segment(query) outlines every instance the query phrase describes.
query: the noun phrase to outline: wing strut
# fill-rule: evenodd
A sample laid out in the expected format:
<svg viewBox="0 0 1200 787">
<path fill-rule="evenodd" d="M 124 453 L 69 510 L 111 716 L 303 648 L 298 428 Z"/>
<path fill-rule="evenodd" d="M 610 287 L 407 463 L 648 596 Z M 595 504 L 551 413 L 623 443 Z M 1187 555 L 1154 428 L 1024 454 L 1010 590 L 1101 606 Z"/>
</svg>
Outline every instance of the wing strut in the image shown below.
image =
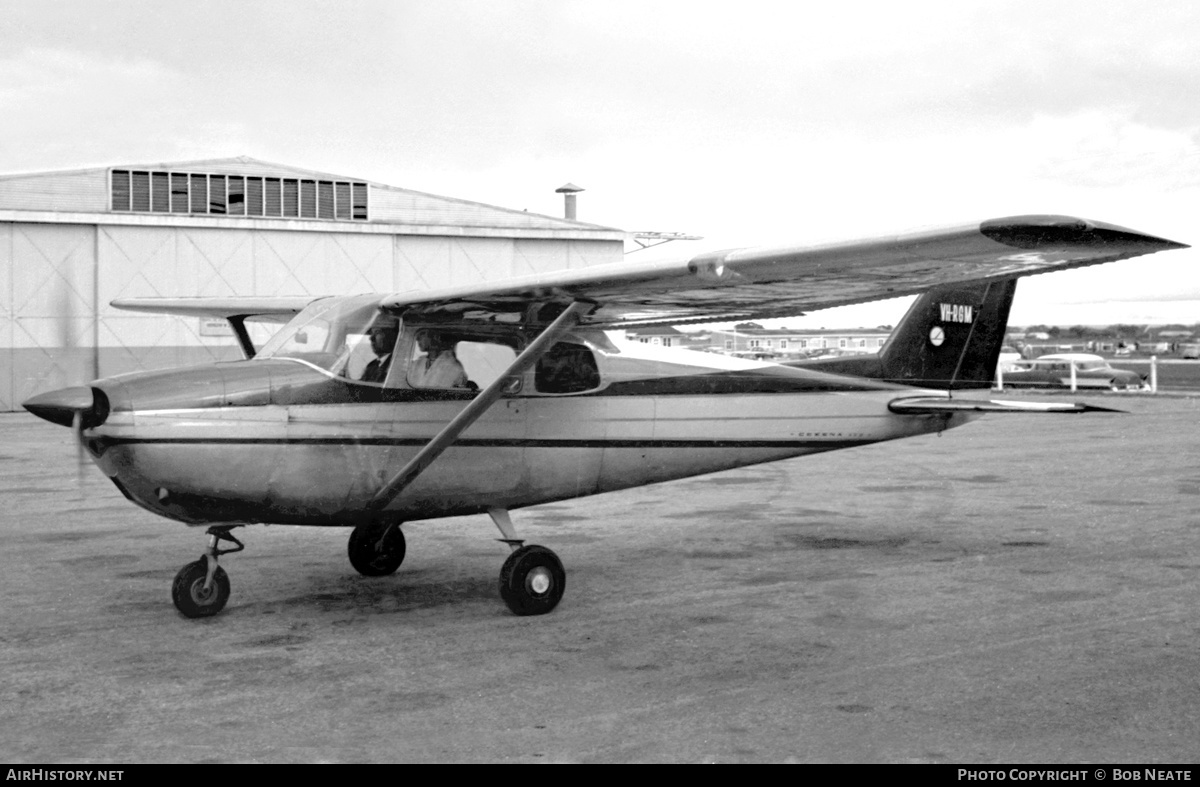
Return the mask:
<svg viewBox="0 0 1200 787">
<path fill-rule="evenodd" d="M 240 346 L 246 359 L 251 359 L 255 357 L 256 353 L 256 349 L 249 335 L 248 329 L 246 328 L 245 321 L 248 315 L 235 315 L 227 318 L 227 321 L 233 330 Z"/>
<path fill-rule="evenodd" d="M 508 369 L 479 394 L 456 416 L 397 473 L 379 490 L 367 506 L 371 510 L 382 510 L 436 460 L 444 450 L 454 443 L 460 434 L 477 420 L 500 398 L 509 379 L 531 367 L 558 339 L 575 326 L 592 305 L 581 301 L 573 301 L 513 362 Z"/>
</svg>

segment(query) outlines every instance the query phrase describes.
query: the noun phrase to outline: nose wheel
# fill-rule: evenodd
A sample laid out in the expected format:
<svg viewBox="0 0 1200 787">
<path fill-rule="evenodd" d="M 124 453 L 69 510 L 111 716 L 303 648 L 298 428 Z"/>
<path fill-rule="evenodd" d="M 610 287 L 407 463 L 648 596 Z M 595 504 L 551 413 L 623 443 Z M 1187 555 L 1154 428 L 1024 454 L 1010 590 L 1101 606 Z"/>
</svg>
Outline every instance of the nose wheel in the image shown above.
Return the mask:
<svg viewBox="0 0 1200 787">
<path fill-rule="evenodd" d="M 186 565 L 178 572 L 172 583 L 172 600 L 179 611 L 187 618 L 201 618 L 215 615 L 223 609 L 230 595 L 230 584 L 227 574 L 218 564 L 219 555 L 242 551 L 245 546 L 228 532 L 237 525 L 227 526 L 215 526 L 208 528 L 209 544 L 202 558 Z M 221 550 L 217 545 L 222 541 L 229 541 L 237 546 Z"/>
<path fill-rule="evenodd" d="M 226 572 L 218 566 L 215 570 L 210 585 L 206 586 L 207 578 L 207 556 L 184 566 L 175 577 L 172 587 L 172 599 L 178 610 L 187 618 L 199 618 L 215 615 L 223 609 L 230 595 L 230 583 Z"/>
</svg>

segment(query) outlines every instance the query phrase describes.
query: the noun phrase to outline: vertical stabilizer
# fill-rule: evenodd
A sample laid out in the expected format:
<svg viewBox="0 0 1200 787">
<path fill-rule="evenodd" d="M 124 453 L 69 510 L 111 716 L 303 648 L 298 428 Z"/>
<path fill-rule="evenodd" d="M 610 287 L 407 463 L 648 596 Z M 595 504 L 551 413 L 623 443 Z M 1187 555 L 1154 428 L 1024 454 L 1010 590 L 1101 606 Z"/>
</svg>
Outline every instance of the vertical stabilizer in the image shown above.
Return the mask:
<svg viewBox="0 0 1200 787">
<path fill-rule="evenodd" d="M 1006 332 L 1009 313 L 1016 287 L 1017 279 L 945 286 L 931 290 L 918 298 L 880 352 L 883 379 L 906 384 L 939 389 L 991 388 Z"/>
<path fill-rule="evenodd" d="M 955 284 L 934 288 L 917 299 L 877 355 L 803 362 L 794 365 L 837 373 L 854 375 L 914 386 L 943 390 L 991 387 L 1004 339 L 1017 280 L 1013 279 Z"/>
</svg>

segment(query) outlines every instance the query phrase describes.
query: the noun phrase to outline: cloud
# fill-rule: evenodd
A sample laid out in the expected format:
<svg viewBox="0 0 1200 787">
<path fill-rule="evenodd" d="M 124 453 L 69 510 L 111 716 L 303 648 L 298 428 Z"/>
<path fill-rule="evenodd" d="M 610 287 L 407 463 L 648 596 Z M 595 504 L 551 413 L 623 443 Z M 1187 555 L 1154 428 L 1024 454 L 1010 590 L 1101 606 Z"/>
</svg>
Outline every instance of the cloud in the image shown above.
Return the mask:
<svg viewBox="0 0 1200 787">
<path fill-rule="evenodd" d="M 562 200 L 552 189 L 569 180 L 586 187 L 579 208 L 583 219 L 625 228 L 686 231 L 707 236 L 695 249 L 869 236 L 916 226 L 1031 212 L 1073 213 L 1193 241 L 1200 133 L 1199 5 L 1192 2 L 843 2 L 656 2 L 650 0 L 487 2 L 210 2 L 182 6 L 140 1 L 36 3 L 13 0 L 0 37 L 0 108 L 13 119 L 0 134 L 0 172 L 243 154 L 536 212 L 559 214 Z M 673 243 L 657 253 L 681 257 L 692 250 Z"/>
<path fill-rule="evenodd" d="M 142 59 L 114 59 L 54 48 L 31 48 L 0 57 L 0 113 L 19 122 L 10 123 L 0 138 L 0 155 L 11 169 L 64 168 L 92 162 L 101 163 L 117 149 L 132 154 L 139 143 L 155 131 L 163 111 L 162 106 L 147 100 L 179 89 L 179 75 L 157 63 Z"/>
<path fill-rule="evenodd" d="M 1184 130 L 1147 126 L 1132 119 L 1092 110 L 1069 116 L 1039 117 L 1029 127 L 1026 132 L 1043 152 L 1044 158 L 1037 170 L 1039 177 L 1081 186 L 1112 188 L 1152 183 L 1165 192 L 1200 185 L 1200 128 Z"/>
</svg>

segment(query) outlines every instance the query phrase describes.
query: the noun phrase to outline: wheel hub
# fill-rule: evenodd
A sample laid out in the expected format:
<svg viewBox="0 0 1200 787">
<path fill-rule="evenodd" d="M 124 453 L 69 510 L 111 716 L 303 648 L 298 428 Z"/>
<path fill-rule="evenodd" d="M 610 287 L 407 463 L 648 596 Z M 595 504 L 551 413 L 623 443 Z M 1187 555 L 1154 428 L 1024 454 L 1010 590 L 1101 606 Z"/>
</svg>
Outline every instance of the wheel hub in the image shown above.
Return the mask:
<svg viewBox="0 0 1200 787">
<path fill-rule="evenodd" d="M 204 605 L 211 601 L 216 591 L 215 584 L 213 588 L 206 589 L 204 579 L 200 578 L 195 581 L 191 588 L 191 595 L 193 600 L 198 604 Z"/>
<path fill-rule="evenodd" d="M 544 595 L 551 587 L 553 583 L 552 577 L 550 571 L 544 567 L 539 567 L 530 572 L 526 581 L 527 587 L 532 594 L 537 595 Z"/>
</svg>

